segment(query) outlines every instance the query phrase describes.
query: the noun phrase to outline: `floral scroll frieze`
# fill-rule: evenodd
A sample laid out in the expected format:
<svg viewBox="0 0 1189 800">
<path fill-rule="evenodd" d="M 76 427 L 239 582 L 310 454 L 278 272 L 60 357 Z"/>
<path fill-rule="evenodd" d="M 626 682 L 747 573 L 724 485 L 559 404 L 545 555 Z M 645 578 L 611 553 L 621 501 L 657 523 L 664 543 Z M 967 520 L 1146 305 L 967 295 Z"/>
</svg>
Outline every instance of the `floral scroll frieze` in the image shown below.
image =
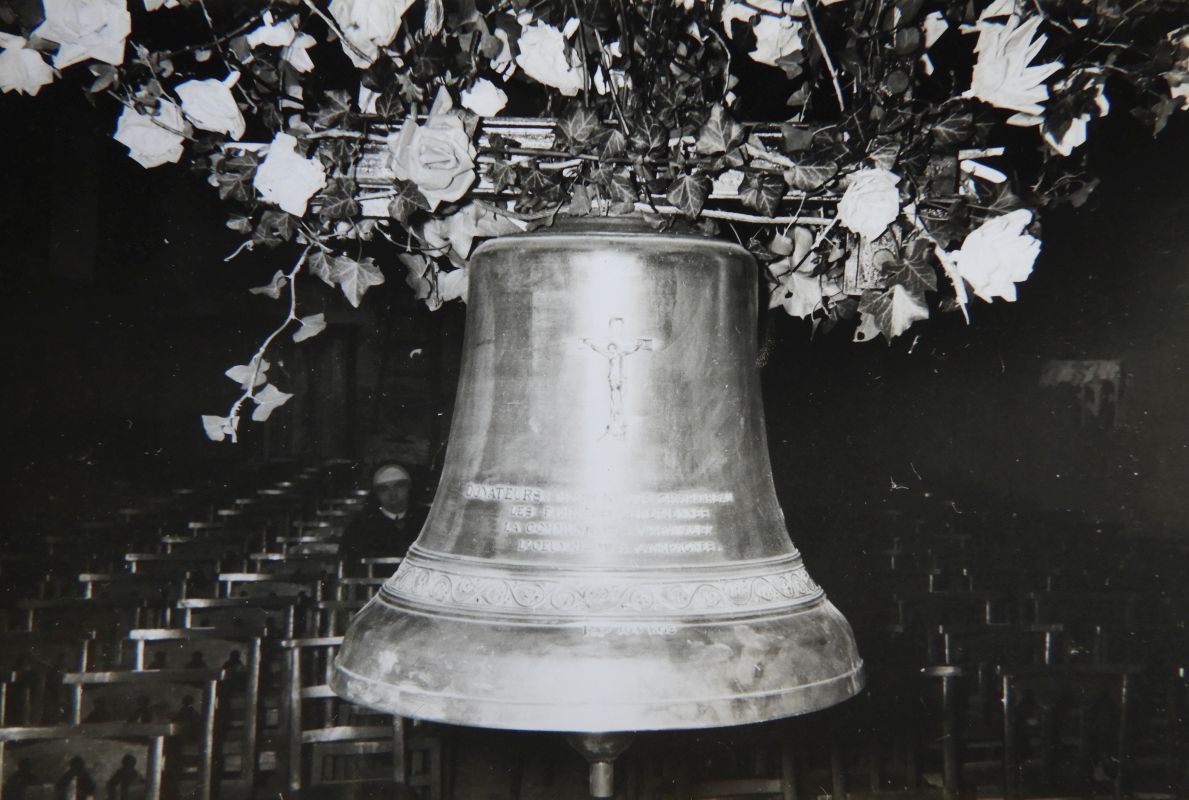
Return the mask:
<svg viewBox="0 0 1189 800">
<path fill-rule="evenodd" d="M 631 580 L 594 581 L 590 580 L 524 580 L 457 573 L 442 569 L 406 563 L 384 587 L 384 592 L 395 597 L 424 603 L 481 610 L 496 609 L 531 613 L 588 615 L 630 612 L 673 613 L 731 613 L 757 611 L 807 602 L 821 596 L 821 589 L 802 566 L 777 572 L 738 578 L 651 582 Z"/>
</svg>

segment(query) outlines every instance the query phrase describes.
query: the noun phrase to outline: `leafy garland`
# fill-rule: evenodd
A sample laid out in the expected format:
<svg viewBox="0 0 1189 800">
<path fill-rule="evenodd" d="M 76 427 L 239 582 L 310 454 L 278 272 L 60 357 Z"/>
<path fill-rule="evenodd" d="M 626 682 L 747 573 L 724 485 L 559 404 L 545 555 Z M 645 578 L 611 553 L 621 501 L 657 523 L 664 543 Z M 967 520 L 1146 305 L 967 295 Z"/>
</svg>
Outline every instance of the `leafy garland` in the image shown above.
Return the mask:
<svg viewBox="0 0 1189 800">
<path fill-rule="evenodd" d="M 760 262 L 773 306 L 826 327 L 857 317 L 856 340 L 891 339 L 936 311 L 969 310 L 970 295 L 1014 301 L 1040 249 L 1036 211 L 1064 202 L 1082 204 L 1095 185 L 1079 148 L 1095 120 L 1122 106 L 1158 134 L 1173 111 L 1189 107 L 1189 6 L 1180 0 L 658 0 L 258 0 L 207 6 L 203 0 L 148 0 L 130 11 L 126 0 L 45 0 L 0 11 L 0 89 L 33 95 L 68 70 L 91 96 L 120 111 L 114 137 L 146 168 L 184 159 L 210 182 L 230 208 L 228 226 L 246 236 L 240 250 L 294 243 L 301 252 L 290 268 L 252 292 L 288 302 L 287 314 L 249 361 L 226 372 L 242 389 L 227 414 L 202 418 L 209 438 L 234 441 L 246 402 L 260 421 L 291 397 L 268 381 L 266 353 L 283 333 L 300 342 L 325 328 L 324 315 L 298 315 L 298 279 L 313 276 L 340 290 L 353 307 L 386 276 L 374 256 L 360 257 L 362 242 L 385 240 L 397 246 L 407 283 L 431 308 L 466 296 L 467 259 L 477 239 L 549 225 L 557 215 L 643 214 L 663 227 L 682 217 L 705 227 L 728 225 Z"/>
</svg>

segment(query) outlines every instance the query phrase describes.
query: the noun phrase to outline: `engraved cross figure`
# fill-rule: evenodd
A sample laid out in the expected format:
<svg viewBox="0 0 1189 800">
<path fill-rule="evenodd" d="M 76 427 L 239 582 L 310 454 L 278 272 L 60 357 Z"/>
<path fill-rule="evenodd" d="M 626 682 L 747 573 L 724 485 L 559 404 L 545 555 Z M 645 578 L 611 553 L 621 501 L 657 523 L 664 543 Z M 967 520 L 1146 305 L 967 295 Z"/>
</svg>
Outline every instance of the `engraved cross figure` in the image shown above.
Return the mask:
<svg viewBox="0 0 1189 800">
<path fill-rule="evenodd" d="M 603 435 L 608 435 L 621 440 L 626 432 L 626 424 L 623 417 L 623 389 L 624 375 L 623 362 L 626 357 L 642 350 L 651 351 L 653 340 L 649 338 L 638 338 L 629 345 L 623 339 L 623 318 L 613 316 L 608 322 L 610 334 L 609 338 L 600 344 L 586 338 L 581 338 L 580 342 L 608 361 L 609 419 Z"/>
</svg>

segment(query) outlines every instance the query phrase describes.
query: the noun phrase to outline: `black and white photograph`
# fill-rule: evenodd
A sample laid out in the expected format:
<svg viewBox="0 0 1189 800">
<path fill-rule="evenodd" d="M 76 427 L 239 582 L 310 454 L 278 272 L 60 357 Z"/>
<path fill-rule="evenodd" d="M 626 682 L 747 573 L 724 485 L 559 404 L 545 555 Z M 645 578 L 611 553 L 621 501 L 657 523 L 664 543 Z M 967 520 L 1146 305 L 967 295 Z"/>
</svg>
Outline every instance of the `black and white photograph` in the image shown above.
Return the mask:
<svg viewBox="0 0 1189 800">
<path fill-rule="evenodd" d="M 0 0 L 0 333 L 0 800 L 1181 800 L 1189 795 L 1189 113 L 1189 3 L 1184 0 Z"/>
</svg>

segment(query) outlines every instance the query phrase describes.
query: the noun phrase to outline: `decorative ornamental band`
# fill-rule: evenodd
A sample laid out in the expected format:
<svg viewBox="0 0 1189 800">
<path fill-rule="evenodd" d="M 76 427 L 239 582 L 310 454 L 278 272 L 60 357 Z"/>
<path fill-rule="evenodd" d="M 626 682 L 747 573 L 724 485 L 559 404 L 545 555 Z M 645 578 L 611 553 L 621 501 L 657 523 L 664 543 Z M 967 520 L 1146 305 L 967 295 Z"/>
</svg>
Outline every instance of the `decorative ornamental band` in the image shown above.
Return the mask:
<svg viewBox="0 0 1189 800">
<path fill-rule="evenodd" d="M 384 586 L 381 592 L 396 599 L 461 609 L 503 611 L 570 616 L 617 615 L 624 613 L 713 614 L 759 612 L 806 603 L 822 596 L 822 590 L 802 566 L 777 572 L 739 578 L 641 582 L 628 580 L 532 580 L 479 576 L 412 564 L 406 561 Z"/>
</svg>

